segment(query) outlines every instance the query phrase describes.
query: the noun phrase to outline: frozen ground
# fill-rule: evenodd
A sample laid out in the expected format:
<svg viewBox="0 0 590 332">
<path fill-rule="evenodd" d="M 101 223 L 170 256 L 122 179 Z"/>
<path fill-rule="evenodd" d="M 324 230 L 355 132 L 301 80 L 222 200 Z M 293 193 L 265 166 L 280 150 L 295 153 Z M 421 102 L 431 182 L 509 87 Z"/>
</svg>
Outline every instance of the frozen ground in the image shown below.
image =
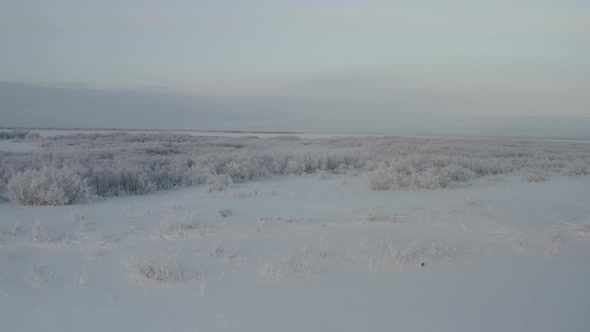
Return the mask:
<svg viewBox="0 0 590 332">
<path fill-rule="evenodd" d="M 590 177 L 551 176 L 547 182 L 524 182 L 519 176 L 483 177 L 468 186 L 437 190 L 370 191 L 364 176 L 321 174 L 281 177 L 231 186 L 227 191 L 207 193 L 203 187 L 157 192 L 149 195 L 108 198 L 84 204 L 56 207 L 25 207 L 10 203 L 0 204 L 0 330 L 5 331 L 590 331 L 590 309 Z"/>
</svg>

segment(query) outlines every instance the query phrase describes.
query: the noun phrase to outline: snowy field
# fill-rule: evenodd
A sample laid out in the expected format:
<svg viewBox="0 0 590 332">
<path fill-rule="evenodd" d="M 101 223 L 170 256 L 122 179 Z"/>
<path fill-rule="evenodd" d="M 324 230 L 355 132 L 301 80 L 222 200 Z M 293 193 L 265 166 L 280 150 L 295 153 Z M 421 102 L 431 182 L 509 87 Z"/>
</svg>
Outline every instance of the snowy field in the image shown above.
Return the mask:
<svg viewBox="0 0 590 332">
<path fill-rule="evenodd" d="M 22 143 L 35 148 L 0 152 L 0 194 L 7 199 L 0 206 L 0 331 L 590 331 L 590 145 L 585 143 L 513 140 L 348 137 L 316 139 L 279 136 L 264 138 L 202 137 L 173 134 L 85 134 L 29 136 Z"/>
</svg>

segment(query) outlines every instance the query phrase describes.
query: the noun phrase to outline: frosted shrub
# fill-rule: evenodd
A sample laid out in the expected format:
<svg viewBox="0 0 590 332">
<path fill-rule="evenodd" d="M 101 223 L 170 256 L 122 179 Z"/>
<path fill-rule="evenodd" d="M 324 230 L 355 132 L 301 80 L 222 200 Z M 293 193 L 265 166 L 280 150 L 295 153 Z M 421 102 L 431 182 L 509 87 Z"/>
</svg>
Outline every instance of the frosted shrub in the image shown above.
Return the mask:
<svg viewBox="0 0 590 332">
<path fill-rule="evenodd" d="M 374 210 L 370 209 L 369 209 L 366 214 L 362 219 L 362 223 L 381 223 L 385 222 L 396 223 L 403 223 L 404 219 L 400 216 L 398 214 L 386 215 L 378 215 Z"/>
<path fill-rule="evenodd" d="M 174 160 L 168 164 L 164 167 L 162 167 L 158 170 L 150 173 L 150 179 L 154 184 L 156 189 L 163 190 L 168 190 L 182 185 L 185 186 L 192 185 L 191 177 L 185 177 L 188 167 L 182 167 L 182 160 Z"/>
<path fill-rule="evenodd" d="M 72 282 L 72 288 L 86 288 L 88 285 L 89 273 L 86 271 L 82 271 L 81 273 L 75 272 Z"/>
<path fill-rule="evenodd" d="M 375 212 L 371 209 L 369 209 L 367 213 L 363 218 L 363 223 L 370 223 L 377 222 L 379 219 Z"/>
<path fill-rule="evenodd" d="M 564 170 L 564 175 L 571 176 L 578 176 L 589 175 L 590 173 L 590 167 L 588 163 L 580 161 L 577 161 L 567 166 Z"/>
<path fill-rule="evenodd" d="M 475 173 L 469 169 L 463 166 L 459 165 L 448 165 L 441 168 L 439 172 L 449 183 L 460 182 L 465 182 L 475 178 Z"/>
<path fill-rule="evenodd" d="M 135 195 L 145 195 L 156 190 L 157 186 L 150 178 L 145 171 L 133 165 L 118 165 L 111 168 L 96 167 L 92 172 L 88 179 L 88 183 L 90 187 L 97 195 L 102 197 L 117 196 L 122 194 Z M 156 177 L 161 174 L 155 171 L 152 176 Z M 165 189 L 171 189 L 171 186 L 166 186 Z"/>
<path fill-rule="evenodd" d="M 330 178 L 330 173 L 329 173 L 325 171 L 321 170 L 317 172 L 316 173 L 316 178 L 319 180 L 329 180 Z"/>
<path fill-rule="evenodd" d="M 447 187 L 452 181 L 447 177 L 446 177 L 437 170 L 431 168 L 423 172 L 415 174 L 413 178 L 416 179 L 413 181 L 414 187 L 424 189 L 439 189 Z"/>
<path fill-rule="evenodd" d="M 458 165 L 450 165 L 439 168 L 430 168 L 425 171 L 420 173 L 416 176 L 415 187 L 422 189 L 441 189 L 450 187 L 455 184 L 468 181 L 476 176 L 475 174 L 470 170 Z"/>
<path fill-rule="evenodd" d="M 470 195 L 464 199 L 465 204 L 471 206 L 477 206 L 480 204 L 481 200 L 477 197 L 473 195 Z"/>
<path fill-rule="evenodd" d="M 0 181 L 0 202 L 2 202 L 6 200 L 5 195 L 6 197 L 6 186 L 3 180 L 1 178 Z"/>
<path fill-rule="evenodd" d="M 16 202 L 22 205 L 69 205 L 76 201 L 86 200 L 89 189 L 85 181 L 76 173 L 68 169 L 59 169 L 44 166 L 39 170 L 27 170 L 12 177 L 7 186 L 11 199 Z"/>
<path fill-rule="evenodd" d="M 233 210 L 229 208 L 224 207 L 220 207 L 218 210 L 219 214 L 223 217 L 228 217 L 232 215 L 233 214 Z"/>
<path fill-rule="evenodd" d="M 294 253 L 289 256 L 283 257 L 283 265 L 284 271 L 286 276 L 297 275 L 297 274 L 308 275 L 312 275 L 320 273 L 322 263 L 317 259 L 318 255 L 310 249 L 302 249 L 301 251 Z"/>
<path fill-rule="evenodd" d="M 167 216 L 165 216 L 160 225 L 161 230 L 167 234 L 178 235 L 183 235 L 187 232 L 192 230 L 196 228 L 197 224 L 194 211 L 185 215 L 181 217 L 177 217 L 172 210 Z"/>
<path fill-rule="evenodd" d="M 170 261 L 170 257 L 147 257 L 140 257 L 142 258 L 134 257 L 133 266 L 139 276 L 144 278 L 148 280 L 159 281 L 157 282 L 170 281 L 173 277 L 174 271 L 177 267 L 172 263 Z"/>
<path fill-rule="evenodd" d="M 395 245 L 389 245 L 383 257 L 383 261 L 387 266 L 404 265 L 418 265 L 425 262 L 435 262 L 448 259 L 457 255 L 457 249 L 455 246 L 447 244 L 443 245 L 436 243 L 432 243 L 431 247 L 421 247 L 414 243 L 408 247 L 402 250 L 398 249 Z"/>
<path fill-rule="evenodd" d="M 225 173 L 235 182 L 240 183 L 253 180 L 264 178 L 267 176 L 267 172 L 262 164 L 256 158 L 239 156 L 236 160 L 230 161 L 225 167 Z"/>
<path fill-rule="evenodd" d="M 209 175 L 213 173 L 213 171 L 210 167 L 203 165 L 196 164 L 191 166 L 186 177 L 187 181 L 189 181 L 191 185 L 198 185 L 205 184 Z"/>
<path fill-rule="evenodd" d="M 121 186 L 124 192 L 134 195 L 145 195 L 155 190 L 155 185 L 153 184 L 145 173 L 137 169 L 129 168 L 124 168 L 120 170 L 120 174 Z"/>
<path fill-rule="evenodd" d="M 409 266 L 424 266 L 431 263 L 447 261 L 458 255 L 465 256 L 469 256 L 477 253 L 477 248 L 472 248 L 468 247 L 462 248 L 451 244 L 433 243 L 428 246 L 422 246 L 415 242 L 405 248 L 401 249 L 393 241 L 383 241 L 371 239 L 366 239 L 361 242 L 359 246 L 368 266 L 369 270 L 376 270 L 386 268 Z"/>
<path fill-rule="evenodd" d="M 31 232 L 31 236 L 30 238 L 31 242 L 38 244 L 49 244 L 55 242 L 55 241 L 54 237 L 49 234 L 46 230 L 43 221 L 39 220 L 36 220 L 34 224 Z"/>
<path fill-rule="evenodd" d="M 232 178 L 226 174 L 212 174 L 207 177 L 206 184 L 206 191 L 209 192 L 224 191 L 233 184 Z"/>
<path fill-rule="evenodd" d="M 527 171 L 529 172 L 525 172 L 522 176 L 522 179 L 527 182 L 542 182 L 547 181 L 547 177 L 546 176 L 543 172 L 539 171 Z"/>
<path fill-rule="evenodd" d="M 286 172 L 289 174 L 293 174 L 298 175 L 302 174 L 305 170 L 305 163 L 298 161 L 294 159 L 290 159 L 287 161 L 286 168 Z"/>
<path fill-rule="evenodd" d="M 586 236 L 590 237 L 590 223 L 586 224 L 584 224 L 578 227 L 578 231 L 577 229 L 578 234 L 583 235 L 581 236 Z"/>
<path fill-rule="evenodd" d="M 326 239 L 322 237 L 320 239 L 320 246 L 319 255 L 322 260 L 326 259 L 330 249 L 330 242 Z"/>
<path fill-rule="evenodd" d="M 25 140 L 33 142 L 36 142 L 42 140 L 42 138 L 40 134 L 35 132 L 28 132 L 25 136 Z"/>
<path fill-rule="evenodd" d="M 121 183 L 121 179 L 120 175 L 116 170 L 110 169 L 97 168 L 93 172 L 87 182 L 96 195 L 103 197 L 117 196 L 122 192 Z"/>
<path fill-rule="evenodd" d="M 200 272 L 196 267 L 192 268 L 188 268 L 179 262 L 173 260 L 171 256 L 167 255 L 168 256 L 154 256 L 132 257 L 129 265 L 135 274 L 142 279 L 159 283 L 176 282 L 181 282 L 191 280 L 200 280 Z"/>
<path fill-rule="evenodd" d="M 382 165 L 375 170 L 368 175 L 368 183 L 369 189 L 374 190 L 382 190 L 399 189 L 407 186 L 404 181 L 409 179 L 404 179 L 395 169 L 391 168 L 386 168 Z"/>
<path fill-rule="evenodd" d="M 46 283 L 47 282 L 53 279 L 54 275 L 53 274 L 47 267 L 43 266 L 40 266 L 34 265 L 32 271 L 30 275 L 30 281 L 31 285 L 35 287 L 39 287 Z"/>
<path fill-rule="evenodd" d="M 369 189 L 374 190 L 409 189 L 440 189 L 449 187 L 457 183 L 469 181 L 470 179 L 475 178 L 475 173 L 467 168 L 457 165 L 451 165 L 439 167 L 426 165 L 433 162 L 428 160 L 405 160 L 388 166 L 384 163 L 379 164 L 376 170 L 370 173 L 368 177 Z"/>
<path fill-rule="evenodd" d="M 260 262 L 260 269 L 263 276 L 270 279 L 274 279 L 278 280 L 299 275 L 306 276 L 319 275 L 321 271 L 324 261 L 325 256 L 321 256 L 309 248 L 305 248 L 286 256 L 282 256 L 282 261 L 278 264 L 274 264 L 266 262 Z M 327 248 L 325 253 L 327 254 Z"/>
</svg>

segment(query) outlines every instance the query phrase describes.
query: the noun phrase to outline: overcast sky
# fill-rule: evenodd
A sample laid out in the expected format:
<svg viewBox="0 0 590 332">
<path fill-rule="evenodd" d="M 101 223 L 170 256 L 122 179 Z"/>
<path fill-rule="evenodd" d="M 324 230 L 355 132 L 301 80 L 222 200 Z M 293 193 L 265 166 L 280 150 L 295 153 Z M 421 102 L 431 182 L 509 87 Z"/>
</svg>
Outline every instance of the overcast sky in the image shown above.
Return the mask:
<svg viewBox="0 0 590 332">
<path fill-rule="evenodd" d="M 590 0 L 414 0 L 400 1 L 324 0 L 191 0 L 148 1 L 143 0 L 0 0 L 0 81 L 61 88 L 60 99 L 87 89 L 121 93 L 139 91 L 168 99 L 176 97 L 183 98 L 183 121 L 178 124 L 168 123 L 165 127 L 208 129 L 197 123 L 203 112 L 214 115 L 218 109 L 210 103 L 201 103 L 202 98 L 230 101 L 218 110 L 220 122 L 229 107 L 244 120 L 240 129 L 260 129 L 333 130 L 339 128 L 374 130 L 395 123 L 432 127 L 442 120 L 465 121 L 560 117 L 590 117 Z M 27 125 L 27 120 L 14 120 L 20 103 L 0 101 L 0 113 L 6 125 Z M 71 114 L 86 115 L 89 111 L 80 107 L 62 120 L 45 113 L 46 118 L 68 125 L 74 125 Z M 165 121 L 167 112 L 176 112 L 171 105 L 169 109 L 151 110 Z M 195 125 L 190 126 L 191 108 L 194 104 Z M 294 121 L 290 127 L 280 122 L 286 119 Z M 206 125 L 227 129 L 219 122 Z M 40 111 L 44 105 L 30 106 Z M 264 126 L 256 126 L 258 120 L 264 121 Z M 44 125 L 33 121 L 30 125 Z"/>
</svg>

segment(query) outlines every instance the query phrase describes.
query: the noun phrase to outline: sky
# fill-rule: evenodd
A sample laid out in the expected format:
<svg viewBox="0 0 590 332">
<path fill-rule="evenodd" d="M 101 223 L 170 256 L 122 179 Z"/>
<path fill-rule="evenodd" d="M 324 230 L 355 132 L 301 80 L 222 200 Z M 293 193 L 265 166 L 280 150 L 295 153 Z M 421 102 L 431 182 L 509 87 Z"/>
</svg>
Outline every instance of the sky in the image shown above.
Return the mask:
<svg viewBox="0 0 590 332">
<path fill-rule="evenodd" d="M 589 119 L 590 111 L 590 0 L 394 0 L 388 1 L 338 0 L 190 0 L 0 0 L 0 87 L 8 99 L 0 100 L 0 126 L 160 127 L 187 129 L 334 131 L 377 132 L 402 129 L 460 131 L 459 126 L 506 130 L 515 123 L 544 123 L 543 128 L 551 130 L 555 119 Z M 121 116 L 111 122 L 100 115 L 110 113 L 99 106 L 103 103 Z M 114 93 L 127 101 L 119 105 L 106 100 Z M 70 99 L 85 100 L 74 104 Z"/>
</svg>

